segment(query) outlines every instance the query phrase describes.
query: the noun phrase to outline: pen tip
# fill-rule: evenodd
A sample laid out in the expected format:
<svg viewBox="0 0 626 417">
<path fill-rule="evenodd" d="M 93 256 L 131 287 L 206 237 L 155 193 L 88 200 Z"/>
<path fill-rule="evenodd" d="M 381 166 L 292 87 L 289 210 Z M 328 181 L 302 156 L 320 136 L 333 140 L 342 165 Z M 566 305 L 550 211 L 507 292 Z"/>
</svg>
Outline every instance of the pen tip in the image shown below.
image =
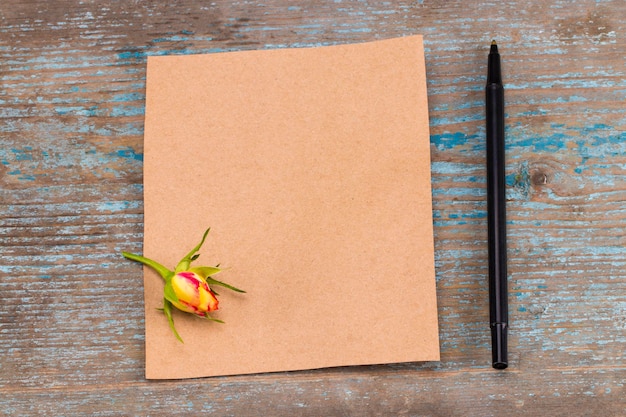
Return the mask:
<svg viewBox="0 0 626 417">
<path fill-rule="evenodd" d="M 490 47 L 490 53 L 496 54 L 498 53 L 498 49 L 497 44 L 495 40 L 493 40 Z"/>
</svg>

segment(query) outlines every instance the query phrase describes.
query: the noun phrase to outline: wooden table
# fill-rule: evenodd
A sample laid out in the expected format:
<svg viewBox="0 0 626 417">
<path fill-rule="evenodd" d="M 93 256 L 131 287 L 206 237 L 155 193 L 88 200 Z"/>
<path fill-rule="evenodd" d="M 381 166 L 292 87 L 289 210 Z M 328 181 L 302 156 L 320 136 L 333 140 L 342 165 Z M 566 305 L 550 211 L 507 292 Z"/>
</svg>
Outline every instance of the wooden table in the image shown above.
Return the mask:
<svg viewBox="0 0 626 417">
<path fill-rule="evenodd" d="M 235 416 L 626 416 L 626 179 L 626 59 L 626 3 L 622 0 L 469 1 L 465 0 L 377 1 L 198 1 L 190 0 L 150 1 L 3 0 L 0 6 L 0 414 L 10 416 L 230 415 Z M 176 381 L 144 380 L 144 323 L 141 266 L 121 259 L 120 250 L 142 251 L 142 162 L 146 56 L 344 44 L 409 35 L 424 34 L 430 108 L 437 281 L 442 358 L 440 363 L 414 363 Z M 483 92 L 490 39 L 497 38 L 503 59 L 507 104 L 507 182 L 511 327 L 511 368 L 501 372 L 491 369 L 487 298 L 485 155 Z"/>
</svg>

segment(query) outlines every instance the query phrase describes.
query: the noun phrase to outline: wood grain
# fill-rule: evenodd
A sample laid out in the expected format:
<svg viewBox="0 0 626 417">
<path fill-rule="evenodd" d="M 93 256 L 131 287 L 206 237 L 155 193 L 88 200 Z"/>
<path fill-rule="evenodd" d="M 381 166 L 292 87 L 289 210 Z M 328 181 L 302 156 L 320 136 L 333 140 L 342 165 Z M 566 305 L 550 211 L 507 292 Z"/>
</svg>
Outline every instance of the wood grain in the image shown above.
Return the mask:
<svg viewBox="0 0 626 417">
<path fill-rule="evenodd" d="M 206 2 L 187 0 L 164 2 L 5 0 L 0 5 L 0 413 L 4 415 L 127 416 L 201 413 L 218 415 L 493 416 L 623 416 L 626 412 L 626 255 L 624 231 L 626 216 L 626 110 L 626 67 L 624 59 L 626 3 L 620 0 L 567 0 L 483 2 L 430 0 L 414 1 L 314 1 Z M 442 362 L 360 367 L 196 380 L 151 382 L 143 378 L 143 306 L 140 266 L 121 260 L 120 250 L 140 252 L 143 228 L 142 181 L 143 118 L 145 102 L 145 62 L 147 56 L 326 45 L 368 41 L 412 34 L 425 35 L 431 130 L 436 259 Z M 487 46 L 496 37 L 503 59 L 507 107 L 507 181 L 512 365 L 501 373 L 490 368 L 486 268 L 486 215 L 483 96 Z"/>
</svg>

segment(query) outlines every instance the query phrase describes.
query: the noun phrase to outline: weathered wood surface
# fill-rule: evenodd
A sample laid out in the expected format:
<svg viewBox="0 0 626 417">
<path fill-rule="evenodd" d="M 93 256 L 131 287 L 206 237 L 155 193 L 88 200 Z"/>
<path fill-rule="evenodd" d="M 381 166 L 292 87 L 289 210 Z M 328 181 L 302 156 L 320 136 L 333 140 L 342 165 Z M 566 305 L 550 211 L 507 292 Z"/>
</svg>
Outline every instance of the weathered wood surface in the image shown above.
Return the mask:
<svg viewBox="0 0 626 417">
<path fill-rule="evenodd" d="M 0 8 L 0 415 L 35 415 L 96 416 L 189 414 L 309 416 L 360 415 L 462 416 L 626 416 L 626 254 L 624 233 L 626 214 L 626 60 L 626 4 L 623 0 L 467 1 L 308 1 L 262 0 L 258 2 L 150 1 L 2 0 Z M 350 43 L 422 33 L 425 37 L 430 107 L 437 277 L 442 356 L 440 363 L 375 366 L 179 381 L 148 382 L 143 378 L 143 310 L 140 266 L 120 259 L 120 250 L 142 251 L 142 144 L 146 56 Z M 503 373 L 491 369 L 488 331 L 483 101 L 487 48 L 492 37 L 499 39 L 506 87 L 511 331 L 511 368 Z M 383 299 L 381 313 L 394 304 Z"/>
</svg>

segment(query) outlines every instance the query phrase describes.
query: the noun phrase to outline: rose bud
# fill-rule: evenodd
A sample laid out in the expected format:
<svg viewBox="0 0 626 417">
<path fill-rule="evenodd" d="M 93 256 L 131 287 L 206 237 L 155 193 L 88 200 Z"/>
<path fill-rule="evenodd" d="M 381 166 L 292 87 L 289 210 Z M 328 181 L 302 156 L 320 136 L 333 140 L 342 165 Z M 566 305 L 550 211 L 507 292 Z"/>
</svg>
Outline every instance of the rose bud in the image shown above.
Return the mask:
<svg viewBox="0 0 626 417">
<path fill-rule="evenodd" d="M 205 318 L 206 313 L 214 311 L 218 309 L 218 301 L 205 279 L 201 276 L 191 271 L 185 271 L 178 273 L 172 277 L 171 282 L 172 287 L 179 301 L 171 302 L 175 307 L 183 311 L 196 314 Z"/>
<path fill-rule="evenodd" d="M 164 298 L 163 311 L 169 323 L 171 330 L 179 341 L 183 341 L 175 328 L 172 312 L 172 306 L 184 312 L 191 313 L 209 320 L 222 323 L 221 320 L 211 317 L 208 313 L 218 309 L 218 301 L 215 293 L 209 286 L 221 286 L 240 293 L 245 293 L 245 291 L 215 279 L 211 276 L 220 272 L 220 268 L 211 266 L 191 267 L 191 263 L 199 257 L 198 252 L 206 239 L 209 229 L 207 229 L 198 245 L 191 250 L 177 265 L 173 271 L 153 260 L 140 255 L 122 251 L 123 256 L 128 259 L 139 262 L 154 269 L 164 280 Z"/>
</svg>

